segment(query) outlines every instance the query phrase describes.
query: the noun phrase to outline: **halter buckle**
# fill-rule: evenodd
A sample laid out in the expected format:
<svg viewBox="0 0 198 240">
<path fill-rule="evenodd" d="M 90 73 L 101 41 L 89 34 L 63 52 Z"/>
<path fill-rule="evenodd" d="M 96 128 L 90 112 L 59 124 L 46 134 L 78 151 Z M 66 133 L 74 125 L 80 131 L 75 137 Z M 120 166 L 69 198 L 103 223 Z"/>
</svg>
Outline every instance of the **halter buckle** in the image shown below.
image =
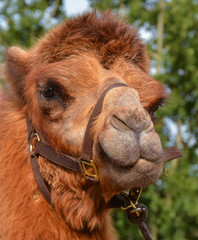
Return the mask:
<svg viewBox="0 0 198 240">
<path fill-rule="evenodd" d="M 84 160 L 80 159 L 84 172 L 83 174 L 86 178 L 90 179 L 90 178 L 97 182 L 99 181 L 99 177 L 97 169 L 95 164 L 93 160 L 90 160 L 90 162 L 88 162 Z M 92 168 L 94 172 L 95 173 L 92 173 L 88 172 L 88 169 L 86 169 L 90 167 L 92 167 Z"/>
<path fill-rule="evenodd" d="M 136 216 L 139 217 L 141 212 L 144 210 L 140 208 L 137 208 L 136 205 L 137 205 L 142 192 L 142 188 L 141 187 L 138 187 L 130 189 L 129 193 L 124 192 L 121 194 L 124 194 L 127 198 L 128 196 L 129 204 L 130 205 L 125 206 L 121 206 L 121 209 L 124 210 L 129 210 L 127 209 L 132 208 L 131 213 L 136 213 Z"/>
</svg>

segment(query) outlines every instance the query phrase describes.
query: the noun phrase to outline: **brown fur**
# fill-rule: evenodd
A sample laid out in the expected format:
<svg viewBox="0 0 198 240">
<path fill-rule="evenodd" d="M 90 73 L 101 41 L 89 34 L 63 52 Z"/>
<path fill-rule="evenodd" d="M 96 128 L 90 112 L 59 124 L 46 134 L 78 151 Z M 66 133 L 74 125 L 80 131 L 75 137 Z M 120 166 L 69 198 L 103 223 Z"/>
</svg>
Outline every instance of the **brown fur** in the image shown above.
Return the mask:
<svg viewBox="0 0 198 240">
<path fill-rule="evenodd" d="M 163 87 L 148 75 L 149 64 L 144 45 L 138 37 L 135 29 L 107 13 L 99 17 L 96 13 L 89 13 L 77 18 L 69 20 L 56 28 L 39 41 L 36 46 L 28 51 L 15 47 L 9 49 L 6 56 L 6 75 L 11 87 L 5 93 L 0 105 L 0 230 L 0 239 L 4 240 L 49 239 L 57 240 L 74 239 L 82 239 L 111 240 L 115 239 L 114 233 L 109 216 L 109 210 L 106 203 L 114 194 L 131 187 L 146 186 L 152 183 L 160 176 L 163 165 L 161 158 L 162 151 L 159 139 L 154 129 L 150 114 L 154 112 L 166 97 Z M 99 172 L 100 182 L 96 184 L 91 183 L 81 175 L 54 165 L 45 159 L 39 158 L 40 172 L 50 188 L 54 208 L 47 203 L 39 191 L 33 174 L 27 138 L 27 126 L 26 121 L 27 115 L 31 118 L 36 129 L 42 133 L 43 140 L 57 150 L 78 157 L 81 152 L 83 138 L 87 123 L 94 105 L 102 92 L 113 82 L 126 82 L 131 88 L 117 88 L 110 91 L 105 98 L 102 112 L 96 120 L 92 129 L 94 136 L 94 142 L 93 155 Z M 58 99 L 45 100 L 42 96 L 42 89 L 50 84 L 58 91 Z M 119 147 L 120 151 L 114 156 L 114 163 L 111 157 Z M 138 147 L 133 150 L 133 145 Z"/>
</svg>

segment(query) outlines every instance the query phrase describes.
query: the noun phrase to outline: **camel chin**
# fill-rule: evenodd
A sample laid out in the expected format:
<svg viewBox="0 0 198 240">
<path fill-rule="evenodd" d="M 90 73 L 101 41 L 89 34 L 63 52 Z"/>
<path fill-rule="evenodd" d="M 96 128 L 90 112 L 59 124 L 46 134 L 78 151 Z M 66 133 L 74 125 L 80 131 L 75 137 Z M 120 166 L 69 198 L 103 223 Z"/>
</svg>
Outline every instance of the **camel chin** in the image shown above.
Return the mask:
<svg viewBox="0 0 198 240">
<path fill-rule="evenodd" d="M 111 163 L 109 163 L 113 160 L 111 160 L 107 163 L 103 169 L 99 169 L 100 182 L 105 200 L 106 202 L 110 200 L 115 194 L 137 187 L 146 187 L 156 182 L 157 180 L 161 175 L 163 171 L 163 167 L 164 165 L 162 161 L 160 160 L 154 163 L 149 161 L 145 159 L 139 158 L 134 166 L 124 167 L 119 167 L 119 168 Z"/>
</svg>

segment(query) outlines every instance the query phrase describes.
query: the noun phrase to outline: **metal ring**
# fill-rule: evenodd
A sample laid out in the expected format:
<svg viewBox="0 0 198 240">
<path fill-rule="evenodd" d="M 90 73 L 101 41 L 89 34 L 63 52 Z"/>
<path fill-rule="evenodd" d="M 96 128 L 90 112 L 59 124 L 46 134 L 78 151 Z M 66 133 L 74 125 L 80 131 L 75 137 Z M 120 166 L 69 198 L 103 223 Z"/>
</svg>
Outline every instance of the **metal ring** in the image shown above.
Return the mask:
<svg viewBox="0 0 198 240">
<path fill-rule="evenodd" d="M 35 149 L 35 144 L 33 144 L 34 139 L 35 141 L 40 141 L 40 137 L 38 133 L 35 132 L 34 135 L 34 137 L 31 144 L 30 145 L 30 152 L 32 153 Z M 36 138 L 37 139 L 35 139 L 35 138 Z M 34 143 L 35 143 L 35 142 L 34 141 Z"/>
</svg>

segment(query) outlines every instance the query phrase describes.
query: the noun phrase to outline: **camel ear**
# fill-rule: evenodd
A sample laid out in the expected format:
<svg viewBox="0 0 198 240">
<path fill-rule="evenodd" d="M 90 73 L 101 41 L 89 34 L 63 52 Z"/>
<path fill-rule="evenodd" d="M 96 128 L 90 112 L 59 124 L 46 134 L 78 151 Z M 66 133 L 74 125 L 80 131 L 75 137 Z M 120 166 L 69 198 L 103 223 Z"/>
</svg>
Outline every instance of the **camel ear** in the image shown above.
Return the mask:
<svg viewBox="0 0 198 240">
<path fill-rule="evenodd" d="M 25 103 L 24 89 L 25 85 L 25 79 L 29 71 L 29 65 L 30 67 L 29 61 L 30 63 L 30 58 L 29 54 L 25 51 L 18 47 L 12 47 L 8 49 L 6 53 L 5 70 L 6 76 L 11 85 L 11 86 L 16 94 L 16 96 L 20 98 L 20 100 L 24 102 Z"/>
</svg>

